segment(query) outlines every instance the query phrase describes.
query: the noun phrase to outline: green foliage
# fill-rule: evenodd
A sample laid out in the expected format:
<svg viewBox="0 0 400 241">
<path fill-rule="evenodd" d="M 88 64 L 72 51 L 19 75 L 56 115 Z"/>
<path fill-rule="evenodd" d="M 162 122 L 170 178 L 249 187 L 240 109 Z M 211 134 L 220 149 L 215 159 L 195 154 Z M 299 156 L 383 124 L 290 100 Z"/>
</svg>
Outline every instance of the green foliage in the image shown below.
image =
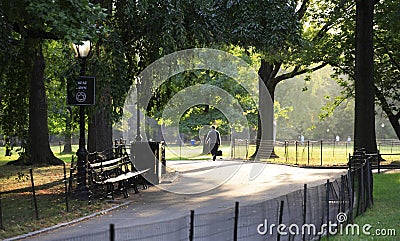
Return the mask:
<svg viewBox="0 0 400 241">
<path fill-rule="evenodd" d="M 236 115 L 245 115 L 251 127 L 255 128 L 257 124 L 257 107 L 249 94 L 234 80 L 222 74 L 206 70 L 193 70 L 174 76 L 164 83 L 155 91 L 151 100 L 152 104 L 148 106 L 148 114 L 165 124 L 169 124 L 169 120 L 162 119 L 162 115 L 165 107 L 169 100 L 179 92 L 190 86 L 201 84 L 206 84 L 218 87 L 228 92 L 228 94 L 237 100 L 245 113 L 238 113 L 234 110 L 233 103 L 227 103 L 225 111 L 232 107 L 230 114 Z M 219 123 L 219 129 L 223 135 L 230 133 L 230 128 L 235 128 L 238 132 L 244 127 L 239 123 L 229 123 L 225 116 L 214 106 L 202 105 L 197 105 L 188 109 L 181 117 L 180 124 L 181 132 L 186 133 L 197 134 L 198 130 L 204 126 Z M 203 87 L 198 90 L 203 92 L 196 92 L 200 96 L 208 96 L 209 101 L 217 103 L 221 101 L 219 96 L 212 96 L 213 91 L 207 87 Z M 174 109 L 181 110 L 180 104 L 191 103 L 192 97 L 188 95 L 186 100 L 175 104 Z M 240 119 L 240 116 L 238 116 L 233 119 Z"/>
<path fill-rule="evenodd" d="M 385 97 L 390 108 L 393 113 L 399 115 L 400 111 L 400 93 L 399 95 L 400 85 L 399 81 L 400 75 L 400 54 L 397 50 L 400 43 L 400 32 L 399 28 L 400 20 L 400 1 L 390 0 L 392 1 L 381 1 L 376 5 L 375 22 L 376 23 L 374 35 L 375 47 L 374 45 L 375 57 L 374 66 L 375 70 L 374 75 L 376 85 Z"/>
<path fill-rule="evenodd" d="M 28 116 L 28 111 L 29 89 L 27 87 L 29 83 L 29 77 L 25 74 L 29 67 L 29 62 L 24 59 L 20 59 L 26 54 L 22 51 L 23 43 L 15 43 L 15 45 L 8 45 L 2 52 L 1 56 L 4 56 L 4 59 L 1 59 L 0 68 L 0 121 L 1 123 L 0 128 L 2 133 L 9 136 L 15 136 L 23 138 L 27 136 Z M 6 40 L 11 42 L 11 39 Z"/>
<path fill-rule="evenodd" d="M 51 1 L 39 0 L 33 1 L 19 0 L 17 1 L 1 1 L 1 12 L 2 30 L 1 48 L 0 50 L 2 54 L 0 72 L 3 80 L 1 84 L 1 107 L 2 129 L 3 133 L 22 137 L 26 137 L 27 127 L 27 122 L 29 88 L 27 88 L 30 78 L 32 63 L 32 51 L 27 43 L 26 39 L 32 38 L 41 39 L 52 39 L 78 42 L 84 39 L 93 38 L 104 30 L 97 23 L 106 16 L 99 5 L 95 5 L 86 0 L 82 1 L 61 1 L 63 0 Z M 63 85 L 59 87 L 54 87 L 54 80 L 61 79 L 61 72 L 68 71 L 68 62 L 62 62 L 66 58 L 65 45 L 62 46 L 58 43 L 53 42 L 45 46 L 45 51 L 49 57 L 50 65 L 47 65 L 47 83 L 53 87 L 50 92 L 54 90 L 54 99 L 60 98 L 56 93 L 65 93 L 62 91 Z M 53 103 L 54 110 L 58 110 L 60 105 Z M 59 53 L 51 53 L 55 51 Z"/>
<path fill-rule="evenodd" d="M 45 70 L 46 82 L 45 80 L 46 88 L 46 93 L 48 104 L 48 116 L 49 134 L 66 134 L 66 123 L 70 116 L 73 109 L 66 106 L 66 94 L 67 92 L 66 87 L 68 80 L 75 79 L 79 72 L 78 62 L 73 56 L 70 43 L 59 41 L 49 40 L 45 42 L 44 55 L 46 60 L 47 66 Z M 78 121 L 71 121 L 70 125 L 77 125 Z"/>
<path fill-rule="evenodd" d="M 321 239 L 324 240 L 331 240 L 335 241 L 355 239 L 357 237 L 357 240 L 363 240 L 367 241 L 372 240 L 398 240 L 399 225 L 398 218 L 400 211 L 397 204 L 400 197 L 400 173 L 390 173 L 386 174 L 375 174 L 373 177 L 373 190 L 374 204 L 371 209 L 369 209 L 362 215 L 356 218 L 354 223 L 360 227 L 360 235 L 357 236 L 338 233 L 337 235 Z M 370 225 L 364 227 L 372 227 L 367 231 L 371 233 L 368 235 L 361 231 L 364 225 Z M 386 235 L 378 235 L 386 232 Z M 395 233 L 392 233 L 394 229 Z M 392 235 L 389 235 L 390 231 Z M 377 232 L 378 230 L 382 232 Z"/>
<path fill-rule="evenodd" d="M 301 77 L 296 77 L 291 81 L 283 82 L 276 88 L 276 100 L 280 105 L 275 104 L 275 117 L 277 124 L 277 139 L 297 139 L 299 135 L 303 134 L 306 139 L 316 140 L 321 139 L 332 139 L 337 134 L 343 138 L 348 136 L 352 136 L 353 130 L 354 109 L 354 104 L 353 100 L 340 98 L 341 94 L 341 88 L 330 76 L 334 69 L 327 67 L 310 74 L 311 81 L 305 83 Z M 307 84 L 308 91 L 300 91 L 304 88 L 304 84 Z M 286 110 L 280 117 L 278 110 Z M 335 108 L 331 107 L 335 104 Z M 323 114 L 324 118 L 320 118 Z"/>
<path fill-rule="evenodd" d="M 400 89 L 398 80 L 400 76 L 399 59 L 399 51 L 395 51 L 398 47 L 400 43 L 399 32 L 399 16 L 400 2 L 392 0 L 390 1 L 377 1 L 375 5 L 374 30 L 374 77 L 375 85 L 379 91 L 381 91 L 389 107 L 389 114 L 398 115 L 400 110 L 398 106 L 400 102 L 398 90 Z M 329 25 L 331 29 L 329 37 L 330 41 L 326 41 L 318 48 L 325 52 L 327 57 L 326 60 L 335 69 L 335 73 L 334 77 L 343 89 L 342 97 L 347 98 L 354 95 L 354 77 L 355 55 L 354 35 L 355 25 L 355 3 L 350 1 L 344 1 L 343 4 L 338 4 L 336 8 L 338 12 Z M 383 106 L 382 99 L 376 103 Z M 317 16 L 313 18 L 319 19 Z"/>
<path fill-rule="evenodd" d="M 245 48 L 252 47 L 258 52 L 264 53 L 264 57 L 271 59 L 281 59 L 286 53 L 287 47 L 298 45 L 300 37 L 300 25 L 295 12 L 297 1 L 281 1 L 277 0 L 259 1 L 255 0 L 249 1 L 242 1 L 228 0 L 219 6 L 220 13 L 219 17 L 221 23 L 224 23 L 224 37 L 227 43 L 241 46 Z"/>
</svg>

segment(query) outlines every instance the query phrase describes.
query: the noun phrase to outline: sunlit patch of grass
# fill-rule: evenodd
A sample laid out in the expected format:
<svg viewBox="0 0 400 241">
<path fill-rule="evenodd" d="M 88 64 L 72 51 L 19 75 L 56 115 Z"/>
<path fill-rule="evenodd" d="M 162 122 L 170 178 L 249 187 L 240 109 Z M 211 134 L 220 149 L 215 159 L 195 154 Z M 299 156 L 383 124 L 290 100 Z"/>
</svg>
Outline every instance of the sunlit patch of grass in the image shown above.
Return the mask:
<svg viewBox="0 0 400 241">
<path fill-rule="evenodd" d="M 370 225 L 371 229 L 367 230 L 371 234 L 360 232 L 360 235 L 345 235 L 347 234 L 332 236 L 328 239 L 333 241 L 344 240 L 391 240 L 395 241 L 400 239 L 400 211 L 399 207 L 400 195 L 400 173 L 392 173 L 390 174 L 376 174 L 373 176 L 374 184 L 373 194 L 374 200 L 374 205 L 364 213 L 355 219 L 355 223 L 361 228 L 365 225 Z M 377 230 L 380 234 L 384 231 L 387 234 L 391 233 L 391 235 L 385 235 L 383 236 L 377 235 Z M 326 237 L 322 240 L 328 240 Z"/>
<path fill-rule="evenodd" d="M 66 206 L 64 172 L 63 166 L 23 166 L 5 165 L 9 160 L 6 158 L 0 158 L 0 191 L 3 227 L 5 229 L 0 229 L 0 240 L 12 237 L 61 223 L 70 221 L 111 207 L 122 201 L 109 202 L 103 200 L 93 200 L 89 206 L 88 201 L 81 201 L 69 198 L 69 210 L 67 213 Z M 36 219 L 36 215 L 33 196 L 30 169 L 32 170 L 36 196 L 38 212 L 38 219 Z M 67 179 L 69 176 L 69 163 L 66 163 L 66 169 Z"/>
</svg>

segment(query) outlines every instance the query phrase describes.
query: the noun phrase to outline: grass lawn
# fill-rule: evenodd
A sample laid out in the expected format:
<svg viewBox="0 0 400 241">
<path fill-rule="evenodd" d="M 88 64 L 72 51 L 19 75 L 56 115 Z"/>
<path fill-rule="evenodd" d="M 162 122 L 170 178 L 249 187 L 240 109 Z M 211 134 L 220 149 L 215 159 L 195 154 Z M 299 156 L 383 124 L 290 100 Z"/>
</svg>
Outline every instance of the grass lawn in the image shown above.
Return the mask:
<svg viewBox="0 0 400 241">
<path fill-rule="evenodd" d="M 63 166 L 16 166 L 4 165 L 10 161 L 15 160 L 19 157 L 14 151 L 12 157 L 4 157 L 4 147 L 0 147 L 0 195 L 2 216 L 0 220 L 3 229 L 0 229 L 0 240 L 41 229 L 63 222 L 67 222 L 110 207 L 126 200 L 122 198 L 112 202 L 101 200 L 94 201 L 90 206 L 87 201 L 69 200 L 69 211 L 66 210 L 65 195 L 65 187 L 63 182 L 64 174 Z M 400 174 L 386 174 L 384 175 L 375 175 L 375 206 L 365 214 L 357 219 L 357 222 L 370 222 L 374 228 L 395 228 L 399 233 L 400 213 L 398 206 L 400 202 Z M 186 146 L 182 147 L 172 145 L 166 148 L 166 160 L 176 160 L 181 159 L 192 160 L 209 160 L 212 156 L 201 154 L 203 148 L 199 146 Z M 60 146 L 52 146 L 53 153 L 66 162 L 67 172 L 67 178 L 72 154 L 60 155 Z M 35 212 L 31 189 L 30 168 L 32 168 L 37 198 L 38 220 Z M 348 163 L 342 155 L 335 155 L 335 158 L 325 160 L 323 164 L 336 163 Z M 223 145 L 219 148 L 223 151 L 223 158 L 230 158 L 232 150 L 229 145 Z M 273 161 L 295 164 L 295 159 L 286 160 L 284 156 Z M 277 147 L 276 152 L 281 156 L 282 147 Z M 73 152 L 77 150 L 78 146 L 73 146 Z M 325 151 L 333 155 L 330 149 Z M 253 150 L 251 145 L 249 153 Z M 382 241 L 391 239 L 378 239 Z M 342 236 L 337 240 L 343 240 Z M 349 236 L 344 238 L 348 240 Z M 289 155 L 293 155 L 292 151 Z"/>
<path fill-rule="evenodd" d="M 373 207 L 355 219 L 355 223 L 360 227 L 360 235 L 340 235 L 332 236 L 328 239 L 332 241 L 347 240 L 400 240 L 400 210 L 399 206 L 400 202 L 400 172 L 387 174 L 374 174 L 374 188 L 373 192 L 374 198 L 374 203 Z M 365 225 L 369 225 L 372 227 L 368 231 L 370 235 L 363 234 L 362 227 L 369 227 Z M 326 237 L 322 240 L 328 240 Z M 378 235 L 380 234 L 387 234 L 385 235 Z M 393 235 L 395 231 L 395 237 Z"/>
<path fill-rule="evenodd" d="M 93 201 L 90 206 L 87 201 L 69 200 L 69 211 L 66 210 L 65 191 L 65 186 L 63 181 L 64 175 L 64 171 L 63 166 L 20 166 L 6 165 L 7 162 L 18 159 L 18 155 L 15 153 L 10 157 L 4 157 L 4 148 L 0 147 L 0 203 L 2 215 L 0 222 L 2 230 L 0 226 L 0 240 L 12 237 L 48 227 L 60 223 L 70 221 L 83 216 L 109 208 L 121 201 L 127 201 L 122 199 L 114 202 L 109 202 L 97 200 Z M 32 193 L 30 173 L 31 167 L 33 172 L 38 211 L 38 220 L 36 217 Z M 72 154 L 63 155 L 59 155 L 59 147 L 57 146 L 52 149 L 57 156 L 67 162 L 67 178 L 69 175 L 69 168 Z M 75 150 L 78 147 L 74 146 Z"/>
<path fill-rule="evenodd" d="M 297 147 L 291 142 L 286 149 L 282 143 L 275 146 L 274 149 L 279 158 L 269 159 L 263 159 L 261 160 L 275 163 L 296 165 L 303 166 L 321 166 L 321 162 L 323 166 L 347 166 L 349 154 L 353 151 L 353 146 L 348 145 L 344 142 L 335 145 L 326 143 L 322 145 L 322 152 L 320 142 L 310 142 L 309 146 L 305 144 L 303 145 L 299 144 Z M 181 146 L 177 145 L 168 145 L 166 148 L 166 160 L 207 160 L 211 158 L 211 156 L 202 154 L 203 148 L 202 144 L 193 146 L 189 145 L 185 145 Z M 237 145 L 233 150 L 228 142 L 223 145 L 221 145 L 219 149 L 223 151 L 223 158 L 231 158 L 232 156 L 236 159 L 245 159 L 250 157 L 255 151 L 255 145 Z M 386 161 L 380 164 L 400 164 L 400 145 L 396 145 L 392 146 L 388 144 L 387 146 L 379 146 L 384 154 L 391 154 L 382 156 Z"/>
</svg>

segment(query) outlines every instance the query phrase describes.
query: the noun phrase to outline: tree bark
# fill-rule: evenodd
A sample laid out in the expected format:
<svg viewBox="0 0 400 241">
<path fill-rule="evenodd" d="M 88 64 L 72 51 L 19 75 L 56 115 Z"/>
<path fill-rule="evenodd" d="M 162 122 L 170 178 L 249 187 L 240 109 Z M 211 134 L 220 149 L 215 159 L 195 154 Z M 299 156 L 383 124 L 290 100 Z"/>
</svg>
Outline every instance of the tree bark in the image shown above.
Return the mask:
<svg viewBox="0 0 400 241">
<path fill-rule="evenodd" d="M 88 134 L 88 152 L 102 151 L 111 149 L 113 145 L 112 138 L 112 128 L 111 124 L 107 120 L 107 116 L 106 112 L 107 110 L 103 108 L 91 116 L 89 117 Z"/>
<path fill-rule="evenodd" d="M 263 58 L 261 61 L 261 65 L 258 72 L 259 76 L 262 80 L 260 83 L 259 92 L 259 99 L 260 99 L 258 119 L 258 125 L 256 145 L 256 151 L 249 159 L 253 159 L 257 157 L 266 158 L 278 158 L 274 150 L 273 136 L 273 132 L 274 104 L 274 94 L 276 85 L 274 79 L 277 72 L 274 71 L 274 65 L 265 61 Z M 263 156 L 260 150 L 261 140 L 267 141 L 262 145 L 266 145 L 267 149 L 271 150 L 271 152 L 268 151 L 269 156 Z M 264 85 L 268 88 L 268 93 L 264 93 L 265 88 L 260 85 Z M 263 124 L 262 120 L 265 122 Z M 270 97 L 269 99 L 268 94 Z"/>
<path fill-rule="evenodd" d="M 28 136 L 27 157 L 30 160 L 24 160 L 24 162 L 39 164 L 52 164 L 56 165 L 64 163 L 60 159 L 56 158 L 50 148 L 48 129 L 47 112 L 47 102 L 44 81 L 45 60 L 42 51 L 42 41 L 35 39 L 28 39 L 28 48 L 34 50 L 33 55 L 33 63 L 30 84 L 29 114 L 29 127 Z"/>
<path fill-rule="evenodd" d="M 374 69 L 373 56 L 373 32 L 374 0 L 356 0 L 356 34 L 355 39 L 356 43 L 355 50 L 355 111 L 354 138 L 354 150 L 364 148 L 367 153 L 376 153 L 377 151 L 375 128 L 375 101 L 374 80 L 373 73 Z"/>
<path fill-rule="evenodd" d="M 72 122 L 72 110 L 70 106 L 68 106 L 67 109 L 68 113 L 67 114 L 65 125 L 66 124 L 65 128 L 64 141 L 64 146 L 63 153 L 66 154 L 72 153 Z"/>
</svg>

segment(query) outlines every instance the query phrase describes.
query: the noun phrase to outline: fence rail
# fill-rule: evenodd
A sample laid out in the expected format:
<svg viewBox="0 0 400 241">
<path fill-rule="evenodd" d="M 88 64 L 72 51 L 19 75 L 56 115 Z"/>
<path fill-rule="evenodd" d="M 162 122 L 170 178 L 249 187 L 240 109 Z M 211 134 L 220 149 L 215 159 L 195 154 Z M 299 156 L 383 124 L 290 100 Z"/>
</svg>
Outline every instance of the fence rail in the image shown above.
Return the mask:
<svg viewBox="0 0 400 241">
<path fill-rule="evenodd" d="M 303 141 L 293 140 L 287 140 L 283 141 L 276 141 L 273 146 L 271 142 L 262 142 L 260 146 L 265 150 L 258 155 L 262 159 L 268 159 L 270 154 L 266 150 L 271 151 L 273 148 L 276 159 L 275 161 L 289 164 L 315 166 L 333 166 L 337 165 L 346 166 L 349 159 L 349 155 L 353 152 L 353 141 L 319 140 L 315 141 L 307 140 Z M 256 140 L 246 140 L 236 139 L 231 141 L 231 157 L 234 159 L 240 159 L 245 160 L 250 158 L 256 149 Z M 379 153 L 384 156 L 384 164 L 389 164 L 393 161 L 400 161 L 400 140 L 377 140 Z"/>
</svg>

